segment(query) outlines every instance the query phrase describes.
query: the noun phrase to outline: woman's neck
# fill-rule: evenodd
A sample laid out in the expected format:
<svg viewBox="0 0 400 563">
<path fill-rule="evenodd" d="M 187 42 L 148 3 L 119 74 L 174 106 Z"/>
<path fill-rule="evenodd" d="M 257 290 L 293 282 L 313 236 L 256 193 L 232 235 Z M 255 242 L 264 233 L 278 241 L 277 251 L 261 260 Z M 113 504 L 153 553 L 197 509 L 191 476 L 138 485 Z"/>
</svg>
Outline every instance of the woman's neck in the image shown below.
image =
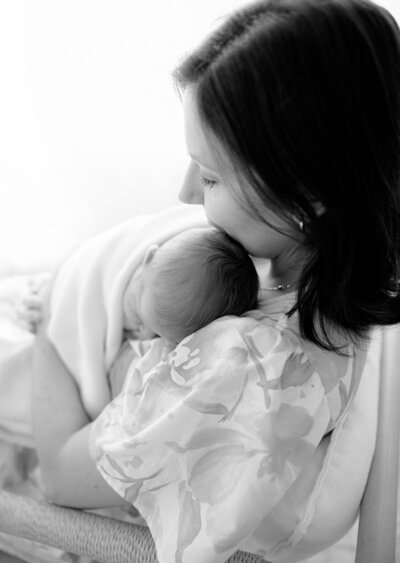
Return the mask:
<svg viewBox="0 0 400 563">
<path fill-rule="evenodd" d="M 297 254 L 294 260 L 289 260 L 279 257 L 273 260 L 258 258 L 253 258 L 260 280 L 260 284 L 263 289 L 272 288 L 272 290 L 278 290 L 278 288 L 282 291 L 293 291 L 298 282 L 306 260 L 301 260 Z"/>
</svg>

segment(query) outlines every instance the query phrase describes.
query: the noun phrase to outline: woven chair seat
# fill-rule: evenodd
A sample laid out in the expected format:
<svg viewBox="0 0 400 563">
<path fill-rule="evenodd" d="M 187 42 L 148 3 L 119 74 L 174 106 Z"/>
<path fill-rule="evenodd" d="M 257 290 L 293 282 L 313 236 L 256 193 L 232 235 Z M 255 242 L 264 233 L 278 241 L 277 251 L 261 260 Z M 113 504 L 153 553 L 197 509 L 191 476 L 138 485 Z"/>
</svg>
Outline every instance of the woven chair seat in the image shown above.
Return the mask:
<svg viewBox="0 0 400 563">
<path fill-rule="evenodd" d="M 45 501 L 34 499 L 3 490 L 0 493 L 0 530 L 4 533 L 34 541 L 82 556 L 106 563 L 158 563 L 153 540 L 147 527 L 124 522 L 117 519 L 70 508 L 56 506 Z M 229 563 L 262 563 L 264 558 L 242 552 L 238 552 L 229 558 Z"/>
</svg>

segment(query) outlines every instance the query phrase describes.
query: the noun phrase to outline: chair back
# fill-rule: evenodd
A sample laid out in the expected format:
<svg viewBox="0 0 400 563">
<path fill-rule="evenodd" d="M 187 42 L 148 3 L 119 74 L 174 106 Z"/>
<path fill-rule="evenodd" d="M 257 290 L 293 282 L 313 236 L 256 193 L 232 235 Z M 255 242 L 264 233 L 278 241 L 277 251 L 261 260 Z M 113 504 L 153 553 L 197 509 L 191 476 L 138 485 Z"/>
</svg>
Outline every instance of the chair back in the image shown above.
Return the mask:
<svg viewBox="0 0 400 563">
<path fill-rule="evenodd" d="M 396 563 L 396 539 L 399 459 L 400 419 L 400 324 L 392 327 L 383 329 L 381 361 L 381 370 L 378 415 L 377 437 L 375 451 L 368 479 L 360 509 L 359 525 L 355 563 Z"/>
</svg>

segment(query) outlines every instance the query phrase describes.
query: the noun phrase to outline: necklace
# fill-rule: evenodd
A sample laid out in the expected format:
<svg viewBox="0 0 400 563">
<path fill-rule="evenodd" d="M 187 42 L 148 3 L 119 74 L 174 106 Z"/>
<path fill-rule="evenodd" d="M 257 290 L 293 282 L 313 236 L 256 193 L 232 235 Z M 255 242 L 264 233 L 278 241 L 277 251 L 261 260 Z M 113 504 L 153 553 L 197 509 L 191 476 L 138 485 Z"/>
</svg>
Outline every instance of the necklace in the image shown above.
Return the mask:
<svg viewBox="0 0 400 563">
<path fill-rule="evenodd" d="M 288 289 L 294 285 L 294 283 L 290 283 L 292 284 L 280 284 L 276 286 L 271 287 L 267 287 L 263 288 L 263 289 L 271 291 L 283 291 L 287 289 Z"/>
</svg>

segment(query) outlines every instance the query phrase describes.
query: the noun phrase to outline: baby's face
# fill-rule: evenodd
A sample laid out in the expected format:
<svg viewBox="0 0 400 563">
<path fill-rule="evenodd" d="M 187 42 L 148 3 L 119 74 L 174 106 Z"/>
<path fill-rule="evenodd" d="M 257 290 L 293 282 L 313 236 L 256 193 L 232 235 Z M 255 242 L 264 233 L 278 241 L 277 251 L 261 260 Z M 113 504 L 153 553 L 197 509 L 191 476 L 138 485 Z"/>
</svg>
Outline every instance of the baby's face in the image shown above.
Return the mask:
<svg viewBox="0 0 400 563">
<path fill-rule="evenodd" d="M 156 335 L 154 331 L 149 328 L 141 312 L 142 306 L 141 307 L 145 286 L 145 268 L 142 264 L 131 278 L 124 295 L 123 302 L 124 330 L 133 331 L 136 336 L 141 339 L 153 338 Z"/>
<path fill-rule="evenodd" d="M 123 302 L 124 322 L 124 329 L 133 331 L 141 339 L 148 339 L 153 338 L 158 335 L 165 337 L 163 328 L 161 327 L 153 304 L 152 293 L 152 289 L 157 282 L 156 277 L 156 273 L 148 263 L 143 263 L 132 277 L 125 293 Z"/>
<path fill-rule="evenodd" d="M 147 334 L 152 331 L 153 335 L 166 336 L 155 309 L 154 304 L 152 288 L 155 281 L 150 273 L 146 272 L 144 276 L 147 282 L 143 284 L 143 288 L 138 301 L 138 313 L 142 321 L 142 326 L 141 333 Z"/>
<path fill-rule="evenodd" d="M 160 278 L 159 273 L 171 260 L 175 260 L 180 256 L 182 243 L 187 243 L 187 238 L 191 239 L 190 231 L 180 234 L 167 241 L 160 247 L 150 248 L 144 259 L 143 263 L 132 278 L 125 294 L 124 301 L 125 328 L 135 331 L 141 339 L 152 338 L 157 335 L 165 338 L 173 342 L 179 342 L 183 337 L 181 328 L 174 322 L 174 318 L 169 319 L 169 323 L 161 322 L 154 301 L 154 291 L 157 287 L 158 294 L 162 293 L 160 286 Z M 175 291 L 174 284 L 167 284 L 165 291 L 165 298 L 167 301 L 171 291 Z"/>
</svg>

